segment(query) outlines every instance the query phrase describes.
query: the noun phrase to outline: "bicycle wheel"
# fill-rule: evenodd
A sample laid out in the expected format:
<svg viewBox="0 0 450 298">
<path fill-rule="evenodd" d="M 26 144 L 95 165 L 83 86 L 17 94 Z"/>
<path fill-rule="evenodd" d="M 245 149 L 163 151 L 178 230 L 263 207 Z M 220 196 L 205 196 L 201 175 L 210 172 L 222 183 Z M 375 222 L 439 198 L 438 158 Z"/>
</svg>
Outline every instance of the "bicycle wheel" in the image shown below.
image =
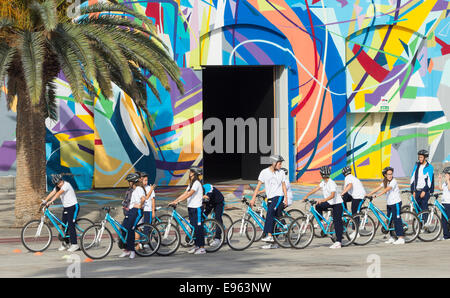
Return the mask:
<svg viewBox="0 0 450 298">
<path fill-rule="evenodd" d="M 272 234 L 274 240 L 280 247 L 287 248 L 291 247 L 291 246 L 288 240 L 288 233 L 289 227 L 295 219 L 289 216 L 283 216 L 279 218 L 276 218 L 275 221 L 274 230 Z"/>
<path fill-rule="evenodd" d="M 255 239 L 256 235 L 256 230 L 255 226 L 252 222 L 248 220 L 243 218 L 236 221 L 232 224 L 228 230 L 227 235 L 227 242 L 231 249 L 239 251 L 244 250 L 251 246 Z"/>
<path fill-rule="evenodd" d="M 442 228 L 441 219 L 434 211 L 427 210 L 419 213 L 417 216 L 421 224 L 421 228 L 418 237 L 421 240 L 425 242 L 430 242 L 436 240 L 442 232 Z"/>
<path fill-rule="evenodd" d="M 363 213 L 358 213 L 353 216 L 353 218 L 355 222 L 358 226 L 358 233 L 354 242 L 355 245 L 365 245 L 371 242 L 375 236 L 377 228 L 376 229 L 376 224 L 372 217 L 366 213 L 365 212 Z"/>
<path fill-rule="evenodd" d="M 95 224 L 94 223 L 94 222 L 86 218 L 78 218 L 75 223 L 75 225 L 77 237 L 81 237 L 81 236 L 87 228 Z"/>
<path fill-rule="evenodd" d="M 81 249 L 86 256 L 92 259 L 101 259 L 107 256 L 110 252 L 113 246 L 114 240 L 112 235 L 108 228 L 98 224 L 90 226 L 86 229 L 80 238 Z"/>
<path fill-rule="evenodd" d="M 32 252 L 41 252 L 47 249 L 50 245 L 52 241 L 52 232 L 50 226 L 46 223 L 40 220 L 32 220 L 27 223 L 22 229 L 21 234 L 21 241 L 25 248 Z"/>
<path fill-rule="evenodd" d="M 176 252 L 180 245 L 181 240 L 180 237 L 180 233 L 177 226 L 172 224 L 168 224 L 168 222 L 159 222 L 155 224 L 156 230 L 160 233 L 161 239 L 161 244 L 159 248 L 156 253 L 162 256 L 168 256 Z"/>
<path fill-rule="evenodd" d="M 163 214 L 159 216 L 158 215 L 159 221 L 164 222 L 168 222 L 172 217 L 172 215 L 170 214 Z M 178 226 L 178 222 L 177 224 L 176 220 L 172 220 L 172 224 L 176 226 Z"/>
<path fill-rule="evenodd" d="M 228 229 L 231 225 L 233 222 L 232 217 L 229 215 L 225 213 L 223 213 L 222 218 L 223 226 L 225 233 L 226 233 Z M 226 237 L 225 238 L 226 240 Z"/>
<path fill-rule="evenodd" d="M 215 219 L 206 219 L 203 224 L 205 241 L 205 250 L 208 252 L 214 252 L 220 249 L 221 247 L 224 242 L 225 234 L 223 226 Z M 216 234 L 220 234 L 220 238 L 216 238 Z M 220 242 L 216 243 L 216 239 L 219 241 Z"/>
<path fill-rule="evenodd" d="M 341 246 L 344 247 L 348 246 L 354 242 L 357 236 L 358 228 L 357 224 L 351 216 L 345 214 L 345 215 L 342 216 L 343 228 L 343 233 L 342 237 Z M 334 225 L 334 220 L 332 220 L 329 226 L 328 233 L 333 243 L 337 241 L 337 238 Z"/>
<path fill-rule="evenodd" d="M 186 248 L 191 247 L 194 245 L 194 239 L 189 236 L 182 227 L 177 224 L 180 234 L 181 243 L 180 243 L 182 247 Z M 192 234 L 192 231 L 190 227 L 187 223 L 191 223 L 190 222 L 189 216 L 184 216 L 186 217 L 182 217 L 188 222 L 183 222 L 183 226 L 187 229 L 187 232 Z M 176 222 L 174 219 L 173 222 Z"/>
<path fill-rule="evenodd" d="M 246 219 L 251 222 L 255 228 L 255 235 L 254 242 L 257 242 L 261 240 L 264 234 L 264 222 L 262 228 L 249 214 Z M 252 236 L 250 233 L 248 236 L 249 241 L 250 240 Z M 263 217 L 265 220 L 264 214 Z M 250 232 L 253 233 L 253 232 L 254 231 Z"/>
<path fill-rule="evenodd" d="M 135 240 L 136 248 L 135 250 L 137 255 L 144 257 L 149 257 L 157 252 L 161 244 L 161 237 L 157 229 L 152 225 L 147 223 L 138 224 L 135 230 L 138 236 Z"/>
<path fill-rule="evenodd" d="M 419 219 L 415 213 L 408 211 L 401 211 L 400 215 L 402 222 L 404 235 L 404 239 L 406 243 L 412 242 L 412 241 L 416 240 L 420 232 L 421 225 Z M 390 228 L 392 229 L 394 236 L 395 234 L 394 223 L 391 219 Z"/>
<path fill-rule="evenodd" d="M 315 235 L 314 231 L 314 227 L 312 221 L 308 220 L 307 221 L 307 217 L 299 217 L 292 222 L 289 227 L 287 237 L 288 241 L 292 248 L 301 249 L 306 248 L 312 241 Z"/>
<path fill-rule="evenodd" d="M 376 229 L 377 230 L 379 229 L 381 224 L 379 220 L 377 219 L 379 218 L 375 218 L 374 221 L 375 221 Z M 367 212 L 371 212 L 370 211 L 367 207 L 362 207 L 359 212 L 360 213 L 365 213 L 367 209 Z"/>
<path fill-rule="evenodd" d="M 304 214 L 301 210 L 297 209 L 291 209 L 289 210 L 285 210 L 285 211 L 289 217 L 291 217 L 293 219 L 300 218 L 298 217 L 303 217 L 304 215 Z"/>
</svg>

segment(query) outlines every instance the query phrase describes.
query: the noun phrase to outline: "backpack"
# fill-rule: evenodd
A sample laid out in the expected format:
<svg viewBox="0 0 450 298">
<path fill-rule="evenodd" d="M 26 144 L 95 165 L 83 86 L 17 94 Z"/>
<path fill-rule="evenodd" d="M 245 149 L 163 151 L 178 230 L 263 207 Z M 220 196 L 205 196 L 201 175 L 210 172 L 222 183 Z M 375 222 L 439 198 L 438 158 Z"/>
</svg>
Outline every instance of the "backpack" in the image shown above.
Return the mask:
<svg viewBox="0 0 450 298">
<path fill-rule="evenodd" d="M 129 204 L 130 204 L 132 192 L 133 192 L 133 188 L 129 188 L 126 192 L 124 196 L 124 198 L 121 203 L 123 208 L 128 209 Z"/>
</svg>

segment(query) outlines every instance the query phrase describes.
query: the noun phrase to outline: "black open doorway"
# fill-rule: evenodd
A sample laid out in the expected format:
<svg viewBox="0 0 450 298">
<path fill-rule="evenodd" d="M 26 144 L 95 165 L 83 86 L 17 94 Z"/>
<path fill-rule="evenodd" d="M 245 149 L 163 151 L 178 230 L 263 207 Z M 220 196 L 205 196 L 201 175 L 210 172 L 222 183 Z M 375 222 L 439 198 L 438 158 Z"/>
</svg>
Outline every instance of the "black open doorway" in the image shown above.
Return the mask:
<svg viewBox="0 0 450 298">
<path fill-rule="evenodd" d="M 203 86 L 203 109 L 204 129 L 203 133 L 204 141 L 203 161 L 204 177 L 205 181 L 216 183 L 233 181 L 235 184 L 242 180 L 256 180 L 260 171 L 267 165 L 261 163 L 261 157 L 271 155 L 267 148 L 272 146 L 271 138 L 273 127 L 272 119 L 274 118 L 274 67 L 268 66 L 205 66 L 202 74 Z M 238 148 L 239 141 L 237 136 L 245 131 L 245 150 L 242 154 L 242 146 Z M 222 128 L 222 140 L 211 138 L 213 131 Z M 245 122 L 244 126 L 236 125 L 230 128 L 235 132 L 231 133 L 227 117 L 238 124 L 241 117 L 241 124 Z M 206 127 L 207 121 L 213 118 L 217 119 L 209 123 L 219 122 L 223 125 Z M 213 135 L 219 137 L 221 136 L 215 131 Z M 215 146 L 214 152 L 210 149 L 211 145 Z M 256 123 L 256 128 L 250 124 Z"/>
</svg>

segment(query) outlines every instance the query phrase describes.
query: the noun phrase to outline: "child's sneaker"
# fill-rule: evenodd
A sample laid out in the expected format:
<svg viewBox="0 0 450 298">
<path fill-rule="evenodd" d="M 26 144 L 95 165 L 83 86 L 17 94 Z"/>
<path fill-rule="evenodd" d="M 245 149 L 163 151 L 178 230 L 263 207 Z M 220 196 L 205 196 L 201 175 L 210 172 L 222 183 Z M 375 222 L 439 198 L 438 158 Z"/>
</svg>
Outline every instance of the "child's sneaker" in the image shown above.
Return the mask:
<svg viewBox="0 0 450 298">
<path fill-rule="evenodd" d="M 329 247 L 329 248 L 334 249 L 342 248 L 341 247 L 341 243 L 339 242 L 335 242 L 334 244 Z"/>
<path fill-rule="evenodd" d="M 129 257 L 130 259 L 134 259 L 136 255 L 135 252 L 136 251 L 131 251 Z"/>
<path fill-rule="evenodd" d="M 206 254 L 206 250 L 204 248 L 200 248 L 198 249 L 193 253 L 196 255 L 202 254 Z"/>
<path fill-rule="evenodd" d="M 66 250 L 69 252 L 74 252 L 80 249 L 78 245 L 77 244 L 73 244 Z"/>
<path fill-rule="evenodd" d="M 200 247 L 195 247 L 191 248 L 188 252 L 188 253 L 192 254 L 196 252 L 199 248 Z"/>
<path fill-rule="evenodd" d="M 387 244 L 391 244 L 395 242 L 395 239 L 391 237 L 386 241 L 383 243 Z"/>
<path fill-rule="evenodd" d="M 58 251 L 63 251 L 68 249 L 68 246 L 63 242 L 62 241 L 60 248 L 59 246 Z"/>
<path fill-rule="evenodd" d="M 261 241 L 266 242 L 274 242 L 274 240 L 272 236 L 267 236 L 263 238 L 262 237 Z"/>
<path fill-rule="evenodd" d="M 405 240 L 402 238 L 397 239 L 395 242 L 393 242 L 394 245 L 398 245 L 405 244 Z"/>
<path fill-rule="evenodd" d="M 122 258 L 130 256 L 131 252 L 127 251 L 124 251 L 120 256 L 119 254 L 119 258 Z"/>
</svg>

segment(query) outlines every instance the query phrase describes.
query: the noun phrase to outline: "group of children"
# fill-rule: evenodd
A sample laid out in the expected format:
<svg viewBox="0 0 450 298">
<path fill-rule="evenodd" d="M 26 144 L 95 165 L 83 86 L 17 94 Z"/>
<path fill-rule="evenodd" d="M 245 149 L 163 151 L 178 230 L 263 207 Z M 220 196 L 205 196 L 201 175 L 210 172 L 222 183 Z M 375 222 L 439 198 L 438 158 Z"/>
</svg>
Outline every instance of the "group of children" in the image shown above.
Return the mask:
<svg viewBox="0 0 450 298">
<path fill-rule="evenodd" d="M 343 234 L 343 224 L 342 219 L 344 204 L 351 202 L 351 210 L 352 214 L 358 211 L 366 196 L 376 197 L 386 194 L 388 217 L 392 217 L 394 223 L 396 240 L 392 235 L 385 243 L 399 245 L 405 243 L 400 213 L 402 205 L 399 186 L 393 175 L 395 170 L 391 167 L 387 167 L 382 170 L 383 182 L 370 193 L 366 193 L 363 185 L 359 179 L 352 175 L 350 167 L 343 167 L 342 172 L 345 178 L 343 191 L 339 193 L 335 182 L 330 178 L 331 168 L 323 165 L 319 170 L 322 181 L 302 199 L 305 200 L 318 191 L 322 191 L 323 199 L 317 201 L 316 210 L 321 213 L 331 207 L 334 221 L 336 236 L 336 241 L 330 248 L 335 249 L 340 248 Z M 207 215 L 214 210 L 216 219 L 222 224 L 222 216 L 224 209 L 224 197 L 221 192 L 210 184 L 203 185 L 201 180 L 202 168 L 193 166 L 189 171 L 189 184 L 184 193 L 171 202 L 168 206 L 175 206 L 186 199 L 190 223 L 194 228 L 194 247 L 188 252 L 199 255 L 207 253 L 204 247 L 203 214 Z M 251 207 L 255 205 L 257 195 L 264 191 L 267 196 L 267 211 L 264 232 L 265 236 L 262 241 L 270 243 L 274 241 L 272 234 L 275 223 L 274 218 L 280 216 L 284 208 L 292 204 L 293 197 L 291 188 L 287 177 L 288 173 L 287 169 L 282 168 L 283 158 L 278 155 L 271 155 L 272 164 L 260 172 L 257 184 L 250 202 Z M 155 217 L 155 193 L 156 185 L 148 185 L 148 174 L 141 172 L 128 174 L 126 179 L 129 183 L 129 188 L 126 193 L 122 205 L 125 218 L 122 225 L 129 231 L 133 231 L 141 219 L 146 223 L 152 223 Z M 68 232 L 70 236 L 70 247 L 64 241 L 59 250 L 67 250 L 71 252 L 78 250 L 75 228 L 76 219 L 79 212 L 79 205 L 74 191 L 69 182 L 63 180 L 61 175 L 56 175 L 51 179 L 55 187 L 44 200 L 44 204 L 49 205 L 59 197 L 64 205 L 62 221 L 68 225 Z M 411 176 L 411 191 L 415 197 L 420 207 L 425 211 L 428 207 L 428 200 L 435 187 L 434 182 L 433 167 L 427 162 L 428 154 L 427 150 L 419 150 L 418 159 Z M 442 203 L 447 214 L 450 215 L 450 167 L 446 167 L 443 172 L 445 176 L 439 175 L 439 179 L 443 184 L 435 186 L 443 192 Z M 126 247 L 120 257 L 135 258 L 135 232 L 128 232 Z M 443 239 L 450 239 L 450 232 L 447 227 L 447 222 L 442 215 L 443 231 Z M 220 242 L 217 238 L 210 246 Z M 264 183 L 264 190 L 259 189 Z M 220 239 L 221 235 L 215 237 Z"/>
</svg>

